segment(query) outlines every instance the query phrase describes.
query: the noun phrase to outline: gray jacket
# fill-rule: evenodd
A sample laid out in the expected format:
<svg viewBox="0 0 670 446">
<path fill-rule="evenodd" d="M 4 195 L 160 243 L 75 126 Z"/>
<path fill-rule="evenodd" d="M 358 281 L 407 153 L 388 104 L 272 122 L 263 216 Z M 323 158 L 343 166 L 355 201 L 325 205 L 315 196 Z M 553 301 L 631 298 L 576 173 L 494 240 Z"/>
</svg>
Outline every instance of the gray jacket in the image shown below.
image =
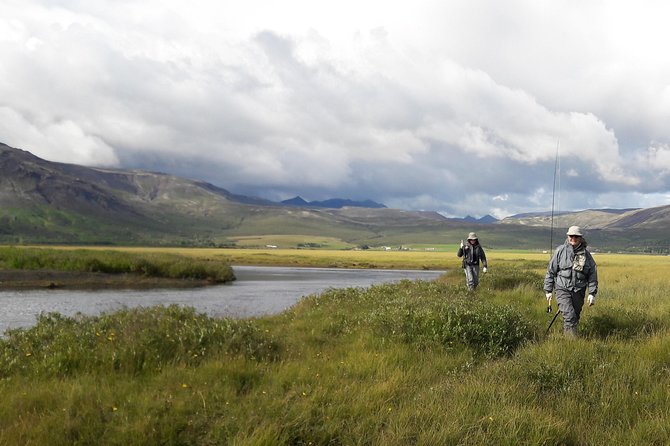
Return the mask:
<svg viewBox="0 0 670 446">
<path fill-rule="evenodd" d="M 464 268 L 468 265 L 472 266 L 476 265 L 478 266 L 481 261 L 483 267 L 487 267 L 487 261 L 485 253 L 483 249 L 479 243 L 477 243 L 473 246 L 468 243 L 465 246 L 458 249 L 457 254 L 458 257 L 463 257 L 462 267 Z"/>
<path fill-rule="evenodd" d="M 590 252 L 584 247 L 582 261 L 575 261 L 575 252 L 572 246 L 566 240 L 565 244 L 558 247 L 550 260 L 545 277 L 544 284 L 544 290 L 547 294 L 551 292 L 556 288 L 571 291 L 577 291 L 586 288 L 588 285 L 589 294 L 596 295 L 598 291 L 598 281 L 596 264 Z"/>
</svg>

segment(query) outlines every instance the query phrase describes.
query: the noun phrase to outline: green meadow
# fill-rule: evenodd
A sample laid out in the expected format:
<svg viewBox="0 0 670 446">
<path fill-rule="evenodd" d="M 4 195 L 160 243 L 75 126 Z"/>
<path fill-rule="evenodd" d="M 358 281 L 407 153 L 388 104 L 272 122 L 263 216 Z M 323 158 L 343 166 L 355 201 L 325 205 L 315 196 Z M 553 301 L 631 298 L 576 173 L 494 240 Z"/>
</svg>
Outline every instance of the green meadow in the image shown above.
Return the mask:
<svg viewBox="0 0 670 446">
<path fill-rule="evenodd" d="M 344 288 L 305 298 L 291 308 L 276 316 L 241 320 L 213 318 L 187 308 L 159 307 L 121 311 L 92 317 L 43 314 L 31 329 L 9 330 L 0 341 L 0 444 L 81 445 L 450 445 L 539 445 L 670 444 L 670 287 L 668 257 L 597 254 L 601 288 L 595 306 L 584 308 L 578 340 L 564 339 L 560 333 L 560 317 L 545 336 L 550 319 L 541 287 L 548 254 L 488 251 L 490 266 L 477 292 L 467 292 L 456 254 L 428 252 L 367 252 L 358 257 L 340 252 L 318 251 L 332 263 L 341 254 L 341 264 L 444 268 L 449 271 L 435 282 L 407 281 L 364 289 Z M 182 251 L 183 256 L 230 261 L 227 250 Z M 287 261 L 318 262 L 301 251 L 293 258 L 279 251 L 276 265 Z M 254 259 L 256 251 L 238 254 Z"/>
<path fill-rule="evenodd" d="M 456 257 L 457 244 L 449 247 L 448 252 L 418 250 L 412 251 L 369 249 L 371 250 L 347 250 L 264 248 L 235 249 L 227 248 L 187 248 L 165 247 L 87 247 L 85 251 L 93 253 L 101 251 L 146 256 L 174 255 L 209 262 L 220 262 L 233 265 L 274 265 L 304 267 L 409 269 L 427 269 L 438 270 L 460 265 L 460 260 Z M 65 252 L 81 250 L 81 248 L 65 246 L 54 246 L 49 249 Z"/>
</svg>

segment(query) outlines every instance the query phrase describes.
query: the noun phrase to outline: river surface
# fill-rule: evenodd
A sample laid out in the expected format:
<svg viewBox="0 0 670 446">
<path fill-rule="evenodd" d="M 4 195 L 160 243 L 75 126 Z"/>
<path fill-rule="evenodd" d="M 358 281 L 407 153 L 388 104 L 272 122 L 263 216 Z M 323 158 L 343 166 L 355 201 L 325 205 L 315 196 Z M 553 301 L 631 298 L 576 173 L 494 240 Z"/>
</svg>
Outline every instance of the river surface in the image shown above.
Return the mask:
<svg viewBox="0 0 670 446">
<path fill-rule="evenodd" d="M 237 280 L 230 284 L 183 289 L 123 290 L 45 290 L 0 291 L 0 335 L 8 328 L 28 327 L 35 324 L 37 316 L 41 313 L 57 312 L 63 315 L 72 316 L 78 313 L 93 315 L 125 308 L 175 304 L 192 307 L 213 317 L 252 317 L 279 313 L 296 303 L 300 298 L 312 294 L 317 294 L 332 288 L 365 287 L 375 284 L 397 282 L 404 279 L 413 280 L 431 280 L 437 278 L 444 271 L 344 269 L 275 267 L 234 266 L 234 270 Z"/>
</svg>

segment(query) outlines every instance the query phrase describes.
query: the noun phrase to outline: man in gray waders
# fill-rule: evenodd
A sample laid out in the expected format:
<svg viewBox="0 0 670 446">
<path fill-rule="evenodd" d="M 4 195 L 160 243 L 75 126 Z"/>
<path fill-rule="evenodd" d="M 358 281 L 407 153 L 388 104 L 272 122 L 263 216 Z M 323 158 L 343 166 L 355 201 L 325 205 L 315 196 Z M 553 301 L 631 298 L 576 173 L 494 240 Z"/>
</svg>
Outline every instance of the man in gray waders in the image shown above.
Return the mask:
<svg viewBox="0 0 670 446">
<path fill-rule="evenodd" d="M 598 281 L 596 264 L 590 252 L 586 249 L 587 243 L 579 226 L 572 226 L 568 229 L 566 242 L 557 248 L 549 262 L 544 282 L 545 295 L 549 306 L 551 306 L 552 292 L 555 291 L 558 307 L 563 316 L 563 331 L 566 336 L 573 337 L 577 336 L 577 327 L 585 300 L 586 292 L 588 286 L 588 305 L 592 306 L 595 302 L 595 297 L 598 291 Z"/>
<path fill-rule="evenodd" d="M 482 272 L 487 273 L 487 261 L 485 253 L 483 249 L 479 243 L 478 238 L 475 232 L 470 232 L 466 244 L 461 239 L 460 247 L 457 253 L 458 257 L 463 257 L 462 266 L 466 276 L 466 283 L 469 290 L 475 290 L 479 283 L 480 260 L 483 267 Z"/>
</svg>

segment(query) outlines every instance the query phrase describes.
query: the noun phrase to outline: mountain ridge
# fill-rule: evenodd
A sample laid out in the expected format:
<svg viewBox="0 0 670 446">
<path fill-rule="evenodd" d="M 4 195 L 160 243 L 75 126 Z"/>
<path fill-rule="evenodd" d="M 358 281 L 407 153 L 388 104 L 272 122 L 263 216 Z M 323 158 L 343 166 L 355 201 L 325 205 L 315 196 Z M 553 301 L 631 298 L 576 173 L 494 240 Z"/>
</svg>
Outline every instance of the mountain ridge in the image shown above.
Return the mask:
<svg viewBox="0 0 670 446">
<path fill-rule="evenodd" d="M 460 220 L 462 220 L 466 222 L 478 224 L 486 224 L 497 223 L 499 220 L 489 214 L 486 215 L 480 218 L 476 218 L 469 215 L 468 215 Z"/>
<path fill-rule="evenodd" d="M 489 247 L 536 247 L 544 245 L 550 221 L 547 214 L 539 213 L 521 218 L 508 217 L 500 221 L 488 217 L 456 219 L 443 217 L 439 212 L 345 206 L 334 208 L 289 205 L 237 194 L 203 181 L 178 177 L 163 173 L 137 170 L 89 167 L 46 161 L 26 151 L 0 143 L 0 243 L 140 244 L 151 245 L 220 246 L 234 244 L 237 237 L 265 234 L 297 234 L 307 236 L 329 236 L 354 244 L 379 244 L 432 243 L 459 240 L 477 225 L 477 231 Z M 589 210 L 555 215 L 553 225 L 558 237 L 570 225 L 579 224 L 589 231 L 590 244 L 605 249 L 648 250 L 663 252 L 669 248 L 670 205 L 655 208 L 622 210 Z"/>
<path fill-rule="evenodd" d="M 358 236 L 377 237 L 384 227 L 392 226 L 408 231 L 424 223 L 430 225 L 443 219 L 439 214 L 385 209 L 368 209 L 360 207 L 324 208 L 298 208 L 254 197 L 243 196 L 203 181 L 187 179 L 157 172 L 91 167 L 46 161 L 26 151 L 0 143 L 0 241 L 11 242 L 26 240 L 45 243 L 146 243 L 225 244 L 230 236 L 277 232 L 295 232 L 314 235 L 329 232 L 352 239 Z"/>
<path fill-rule="evenodd" d="M 670 229 L 670 205 L 663 205 L 650 208 L 602 209 L 588 209 L 580 211 L 554 213 L 553 222 L 550 213 L 528 213 L 507 217 L 501 220 L 499 224 L 519 224 L 528 226 L 547 227 L 551 225 L 558 226 L 564 226 L 579 225 L 586 229 L 642 229 L 652 227 L 656 229 Z"/>
<path fill-rule="evenodd" d="M 281 204 L 300 207 L 314 207 L 321 208 L 340 209 L 344 207 L 353 207 L 374 208 L 378 209 L 383 208 L 388 208 L 384 204 L 378 203 L 368 199 L 361 201 L 357 201 L 349 199 L 337 198 L 333 198 L 320 201 L 307 201 L 299 196 L 293 198 L 281 201 Z"/>
</svg>

